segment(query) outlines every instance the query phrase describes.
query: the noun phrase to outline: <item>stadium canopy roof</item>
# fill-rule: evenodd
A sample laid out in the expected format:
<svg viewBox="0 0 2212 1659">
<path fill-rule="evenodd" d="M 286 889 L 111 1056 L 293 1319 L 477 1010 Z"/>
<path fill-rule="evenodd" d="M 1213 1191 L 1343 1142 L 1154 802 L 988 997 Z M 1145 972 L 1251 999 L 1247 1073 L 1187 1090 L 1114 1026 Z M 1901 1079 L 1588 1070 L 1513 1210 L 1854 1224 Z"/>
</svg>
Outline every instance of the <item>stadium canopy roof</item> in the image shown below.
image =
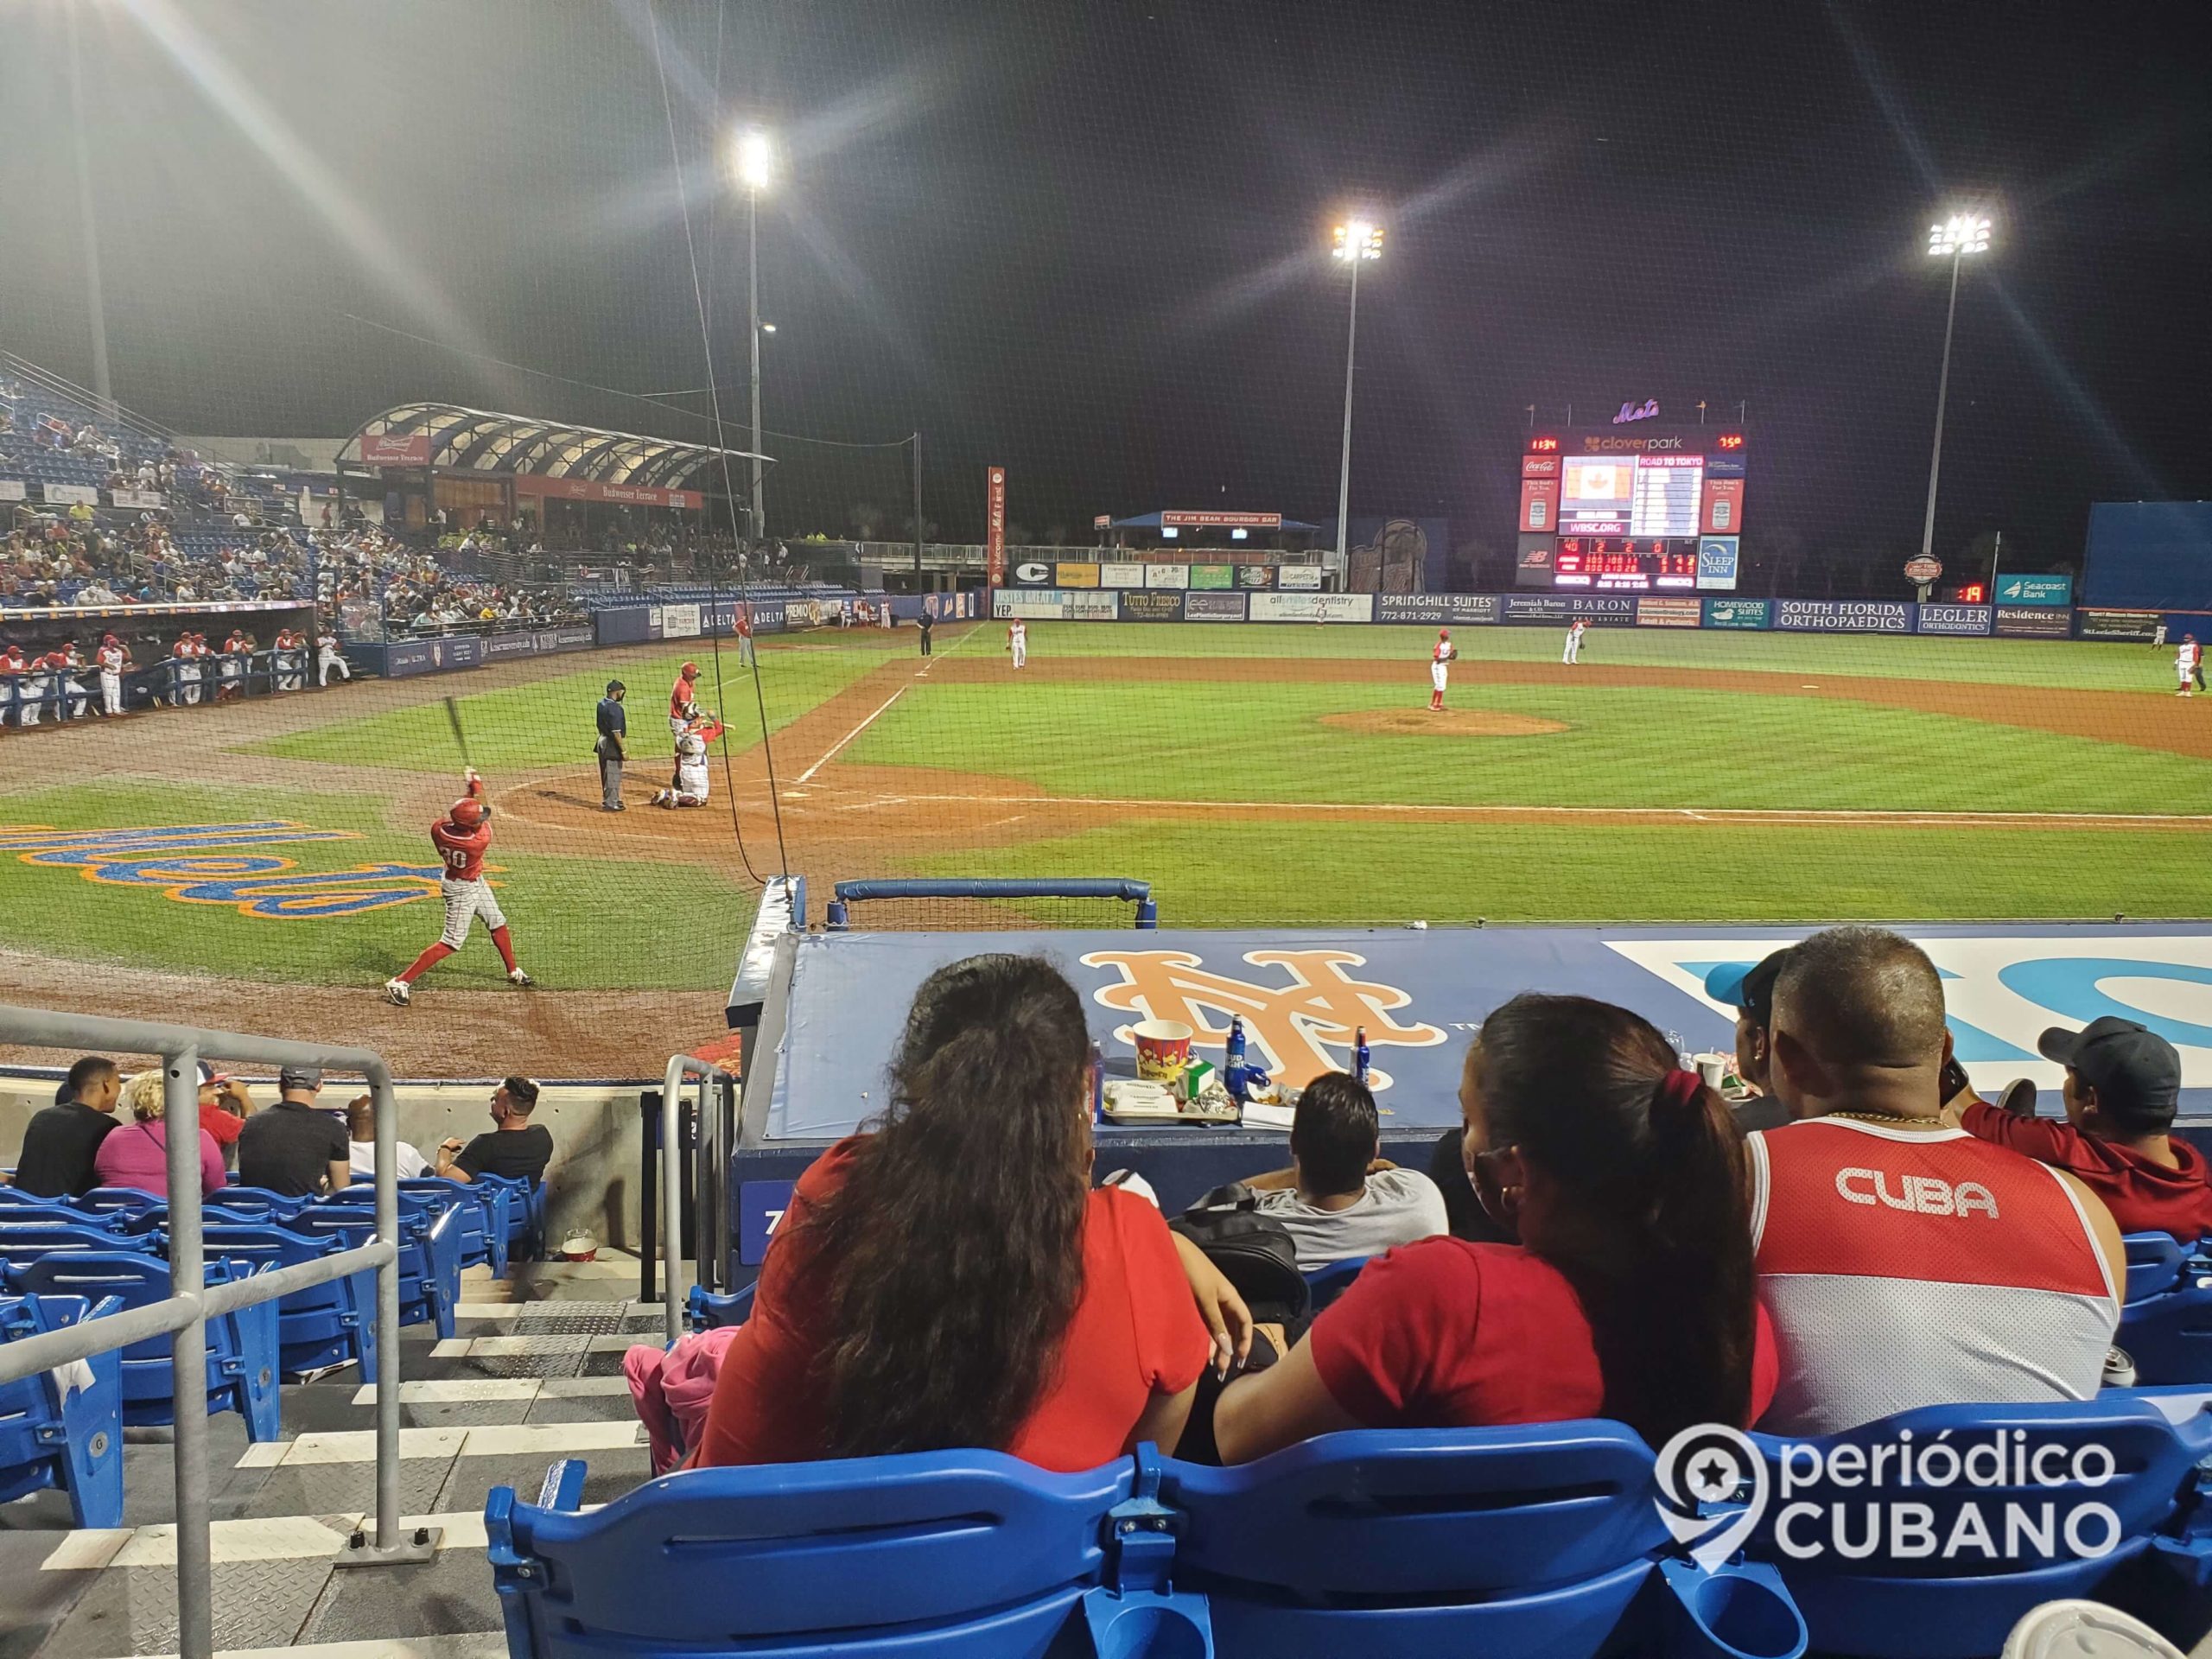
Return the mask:
<svg viewBox="0 0 2212 1659">
<path fill-rule="evenodd" d="M 1166 528 L 1241 528 L 1288 531 L 1309 531 L 1319 530 L 1319 524 L 1299 521 L 1272 513 L 1226 512 L 1164 510 L 1134 517 L 1113 520 L 1109 528 L 1157 531 Z"/>
<path fill-rule="evenodd" d="M 726 456 L 733 461 L 755 460 L 753 454 L 437 403 L 396 405 L 367 420 L 349 437 L 337 456 L 340 466 L 432 466 L 444 471 L 529 474 L 610 484 L 672 487 L 683 486 Z"/>
</svg>

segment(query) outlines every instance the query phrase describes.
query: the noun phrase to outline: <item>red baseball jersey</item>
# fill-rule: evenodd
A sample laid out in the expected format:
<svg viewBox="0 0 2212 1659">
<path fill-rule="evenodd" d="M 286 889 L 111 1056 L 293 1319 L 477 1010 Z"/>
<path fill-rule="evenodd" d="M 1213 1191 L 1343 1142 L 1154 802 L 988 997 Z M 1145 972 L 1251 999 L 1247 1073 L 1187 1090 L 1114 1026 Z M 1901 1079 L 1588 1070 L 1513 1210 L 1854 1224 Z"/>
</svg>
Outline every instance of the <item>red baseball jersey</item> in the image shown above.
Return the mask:
<svg viewBox="0 0 2212 1659">
<path fill-rule="evenodd" d="M 680 676 L 673 686 L 671 697 L 670 714 L 671 718 L 683 717 L 696 699 L 696 680 Z"/>
<path fill-rule="evenodd" d="M 488 818 L 470 830 L 462 830 L 446 819 L 432 824 L 429 836 L 445 868 L 446 879 L 471 882 L 482 877 L 484 860 L 491 842 L 492 831 Z M 471 782 L 467 793 L 471 798 L 481 798 L 481 782 Z"/>
</svg>

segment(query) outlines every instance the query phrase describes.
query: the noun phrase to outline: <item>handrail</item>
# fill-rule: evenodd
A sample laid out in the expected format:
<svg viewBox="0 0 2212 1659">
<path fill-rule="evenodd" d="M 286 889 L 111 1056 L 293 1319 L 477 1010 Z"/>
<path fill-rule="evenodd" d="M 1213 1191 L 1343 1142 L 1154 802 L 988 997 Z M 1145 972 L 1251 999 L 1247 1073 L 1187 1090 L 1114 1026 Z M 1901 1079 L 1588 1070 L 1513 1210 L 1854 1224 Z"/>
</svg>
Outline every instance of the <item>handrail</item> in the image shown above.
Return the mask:
<svg viewBox="0 0 2212 1659">
<path fill-rule="evenodd" d="M 671 1055 L 665 1070 L 662 1096 L 661 1227 L 663 1235 L 664 1321 L 665 1341 L 672 1344 L 683 1334 L 684 1292 L 678 1285 L 681 1263 L 680 1209 L 679 1091 L 684 1077 L 696 1078 L 698 1109 L 702 1120 L 705 1114 L 705 1091 L 718 1068 L 690 1054 Z M 702 1229 L 709 1224 L 708 1217 L 696 1216 L 694 1227 Z"/>
<path fill-rule="evenodd" d="M 206 1284 L 199 1142 L 194 1134 L 167 1135 L 168 1235 L 172 1294 L 165 1300 L 0 1345 L 0 1383 L 161 1334 L 172 1335 L 177 1586 L 181 1659 L 207 1659 L 213 1652 L 212 1575 L 208 1491 L 205 1323 L 207 1318 L 372 1267 L 377 1271 L 377 1517 L 374 1546 L 341 1555 L 347 1565 L 429 1560 L 437 1540 L 426 1530 L 403 1543 L 399 1525 L 399 1294 L 396 1122 L 391 1073 L 382 1057 L 366 1049 L 327 1046 L 202 1028 L 0 1005 L 0 1044 L 162 1056 L 164 1066 L 164 1113 L 168 1123 L 198 1127 L 198 1065 L 201 1058 L 356 1072 L 368 1080 L 375 1113 L 375 1236 L 369 1244 L 213 1287 Z"/>
</svg>

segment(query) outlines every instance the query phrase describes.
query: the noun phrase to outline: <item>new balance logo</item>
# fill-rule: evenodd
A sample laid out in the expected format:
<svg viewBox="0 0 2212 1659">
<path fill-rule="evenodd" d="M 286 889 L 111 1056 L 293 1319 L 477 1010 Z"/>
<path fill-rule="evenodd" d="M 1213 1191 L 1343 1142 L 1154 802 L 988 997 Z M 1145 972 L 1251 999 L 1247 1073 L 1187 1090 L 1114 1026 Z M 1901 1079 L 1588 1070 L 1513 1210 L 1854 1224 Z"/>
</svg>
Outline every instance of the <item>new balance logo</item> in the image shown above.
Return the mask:
<svg viewBox="0 0 2212 1659">
<path fill-rule="evenodd" d="M 1889 1173 L 1864 1167 L 1840 1168 L 1835 1177 L 1835 1190 L 1846 1201 L 1862 1205 L 1879 1205 L 1891 1209 L 1927 1215 L 1957 1216 L 1981 1213 L 1996 1219 L 1999 1211 L 1989 1189 L 1977 1182 L 1950 1183 L 1933 1176 L 1909 1175 L 1895 1178 L 1899 1191 L 1892 1192 Z"/>
</svg>

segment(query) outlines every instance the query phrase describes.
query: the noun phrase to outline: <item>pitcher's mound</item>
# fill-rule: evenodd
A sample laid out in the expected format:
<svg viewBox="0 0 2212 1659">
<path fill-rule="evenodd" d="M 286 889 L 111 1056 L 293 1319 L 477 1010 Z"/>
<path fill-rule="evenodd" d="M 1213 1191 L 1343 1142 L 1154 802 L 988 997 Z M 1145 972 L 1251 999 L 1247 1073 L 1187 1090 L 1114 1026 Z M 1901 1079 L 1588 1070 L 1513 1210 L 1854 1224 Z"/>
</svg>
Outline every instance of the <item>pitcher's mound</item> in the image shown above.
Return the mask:
<svg viewBox="0 0 2212 1659">
<path fill-rule="evenodd" d="M 1335 713 L 1321 716 L 1322 724 L 1369 734 L 1451 735 L 1480 737 L 1520 737 L 1550 734 L 1568 730 L 1565 723 L 1548 719 L 1494 710 L 1475 709 L 1433 711 L 1422 706 L 1400 709 Z"/>
</svg>

